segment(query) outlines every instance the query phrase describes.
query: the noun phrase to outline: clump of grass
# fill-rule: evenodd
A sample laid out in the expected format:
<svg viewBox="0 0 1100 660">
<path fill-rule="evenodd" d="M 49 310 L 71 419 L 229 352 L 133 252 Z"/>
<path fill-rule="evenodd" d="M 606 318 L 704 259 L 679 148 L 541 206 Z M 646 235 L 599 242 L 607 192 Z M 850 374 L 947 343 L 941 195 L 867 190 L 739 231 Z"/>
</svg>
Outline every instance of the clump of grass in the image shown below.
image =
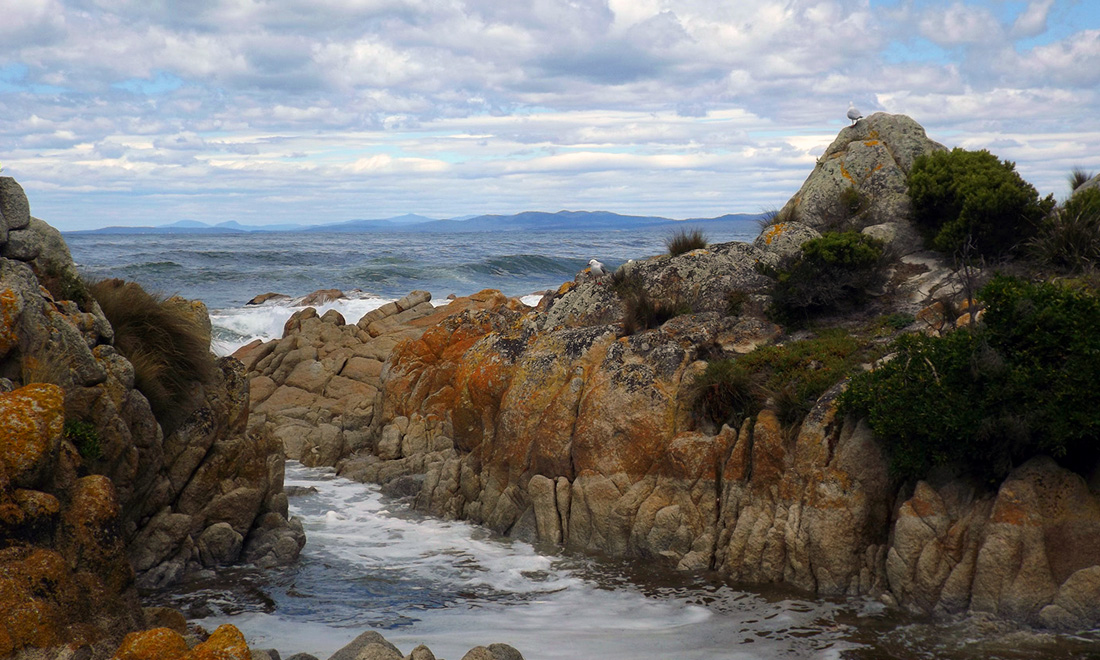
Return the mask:
<svg viewBox="0 0 1100 660">
<path fill-rule="evenodd" d="M 95 426 L 89 422 L 81 421 L 69 421 L 64 424 L 64 438 L 73 443 L 81 457 L 87 460 L 97 460 L 103 457 L 101 441 Z"/>
<path fill-rule="evenodd" d="M 636 332 L 659 327 L 672 318 L 692 312 L 691 307 L 677 298 L 663 301 L 655 301 L 644 289 L 636 289 L 622 297 L 624 307 L 623 326 L 624 335 L 632 335 Z"/>
<path fill-rule="evenodd" d="M 708 244 L 705 234 L 699 229 L 679 229 L 665 239 L 665 244 L 671 256 L 678 256 L 697 249 L 705 248 Z"/>
<path fill-rule="evenodd" d="M 167 302 L 163 297 L 150 294 L 137 284 L 117 279 L 94 282 L 88 287 L 91 295 L 96 299 L 115 331 L 115 348 L 132 363 L 135 371 L 135 386 L 148 400 L 154 414 L 166 435 L 170 434 L 189 412 L 191 396 L 195 383 L 209 379 L 215 367 L 207 336 L 199 323 L 178 306 Z"/>
<path fill-rule="evenodd" d="M 1079 273 L 1100 264 L 1100 189 L 1092 188 L 1074 195 L 1045 218 L 1037 233 L 1028 243 L 1029 253 L 1040 263 L 1071 272 Z"/>
<path fill-rule="evenodd" d="M 748 292 L 740 289 L 729 290 L 725 296 L 726 302 L 726 314 L 729 316 L 739 316 L 744 310 L 745 305 L 749 302 L 750 296 Z"/>
<path fill-rule="evenodd" d="M 696 412 L 719 428 L 725 423 L 736 429 L 744 420 L 757 414 L 761 408 L 763 397 L 760 388 L 749 371 L 732 360 L 716 360 L 708 363 L 706 369 L 695 378 L 691 385 L 691 397 L 694 401 Z"/>
<path fill-rule="evenodd" d="M 1074 167 L 1067 177 L 1071 192 L 1074 191 L 1082 185 L 1092 179 L 1096 174 L 1087 171 L 1080 167 Z"/>
<path fill-rule="evenodd" d="M 763 231 L 774 225 L 799 221 L 799 215 L 794 205 L 785 206 L 781 209 L 773 207 L 764 209 L 762 217 L 757 222 L 759 229 Z"/>
</svg>

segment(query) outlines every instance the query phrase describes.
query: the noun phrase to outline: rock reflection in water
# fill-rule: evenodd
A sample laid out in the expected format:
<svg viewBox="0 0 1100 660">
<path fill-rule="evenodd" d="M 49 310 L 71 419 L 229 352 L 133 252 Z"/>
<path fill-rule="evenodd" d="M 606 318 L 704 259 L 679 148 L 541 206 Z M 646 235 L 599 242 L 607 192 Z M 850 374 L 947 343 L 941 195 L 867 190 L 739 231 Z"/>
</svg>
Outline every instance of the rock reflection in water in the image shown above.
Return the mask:
<svg viewBox="0 0 1100 660">
<path fill-rule="evenodd" d="M 237 568 L 151 596 L 159 603 L 178 607 L 208 629 L 229 621 L 242 630 L 254 648 L 276 648 L 284 655 L 304 651 L 324 658 L 370 627 L 383 630 L 387 638 L 403 648 L 423 643 L 444 657 L 455 658 L 489 638 L 517 647 L 528 660 L 565 658 L 718 660 L 728 658 L 963 658 L 984 657 L 1057 659 L 1083 656 L 1100 648 L 1098 638 L 1028 634 L 972 618 L 955 625 L 940 625 L 897 617 L 877 603 L 863 600 L 809 601 L 783 588 L 741 590 L 719 582 L 709 575 L 676 573 L 648 564 L 539 553 L 528 544 L 495 537 L 483 529 L 462 523 L 425 519 L 400 502 L 386 501 L 375 488 L 335 477 L 328 472 L 288 463 L 287 476 L 293 514 L 302 518 L 309 539 L 297 566 L 264 572 Z"/>
</svg>

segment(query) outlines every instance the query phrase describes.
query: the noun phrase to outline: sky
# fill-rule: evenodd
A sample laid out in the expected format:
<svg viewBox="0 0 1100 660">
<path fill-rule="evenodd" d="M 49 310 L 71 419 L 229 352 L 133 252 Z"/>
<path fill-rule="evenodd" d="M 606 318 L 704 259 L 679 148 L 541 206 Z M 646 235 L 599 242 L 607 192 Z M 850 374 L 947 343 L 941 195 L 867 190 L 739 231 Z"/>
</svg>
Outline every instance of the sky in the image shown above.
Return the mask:
<svg viewBox="0 0 1100 660">
<path fill-rule="evenodd" d="M 595 210 L 683 218 L 757 212 L 782 206 L 811 172 L 816 159 L 844 126 L 849 100 L 866 115 L 880 111 L 909 115 L 945 146 L 988 150 L 1009 161 L 1042 193 L 1065 198 L 1071 168 L 1100 171 L 1100 0 L 758 0 L 0 0 L 0 166 L 27 190 L 33 214 L 63 230 L 192 220 L 252 224 L 333 222 L 414 213 L 436 218 L 533 210 Z"/>
</svg>

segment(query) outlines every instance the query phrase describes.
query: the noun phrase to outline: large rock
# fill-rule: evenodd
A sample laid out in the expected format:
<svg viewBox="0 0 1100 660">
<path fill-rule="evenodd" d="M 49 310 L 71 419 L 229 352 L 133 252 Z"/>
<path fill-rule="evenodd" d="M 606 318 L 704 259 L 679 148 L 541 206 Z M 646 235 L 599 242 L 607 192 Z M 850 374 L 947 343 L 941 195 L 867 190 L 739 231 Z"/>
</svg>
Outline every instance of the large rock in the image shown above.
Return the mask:
<svg viewBox="0 0 1100 660">
<path fill-rule="evenodd" d="M 858 229 L 888 223 L 907 223 L 909 219 L 909 201 L 907 191 L 907 176 L 916 158 L 946 148 L 927 138 L 923 128 L 908 116 L 877 113 L 839 131 L 839 135 L 818 160 L 814 169 L 800 189 L 780 211 L 777 217 L 786 222 L 798 222 L 822 231 L 830 230 Z M 912 244 L 910 233 L 892 232 L 901 239 L 894 246 L 904 254 L 920 248 Z"/>
<path fill-rule="evenodd" d="M 294 314 L 285 326 L 283 338 L 247 347 L 237 353 L 250 372 L 252 409 L 251 428 L 269 433 L 284 447 L 287 456 L 309 466 L 332 465 L 355 452 L 371 448 L 371 431 L 384 362 L 398 343 L 416 340 L 428 327 L 448 315 L 490 304 L 519 305 L 495 292 L 486 292 L 458 300 L 442 308 L 432 306 L 428 292 L 417 291 L 367 314 L 355 324 L 349 324 L 335 311 L 319 317 L 312 307 Z"/>
<path fill-rule="evenodd" d="M 1100 188 L 1100 174 L 1097 174 L 1076 188 L 1073 193 L 1073 195 L 1092 188 Z"/>
<path fill-rule="evenodd" d="M 948 481 L 937 488 L 920 481 L 911 496 L 899 509 L 886 565 L 891 590 L 905 607 L 918 612 L 949 614 L 964 611 L 986 612 L 1034 624 L 1070 630 L 1090 628 L 1100 621 L 1100 608 L 1097 604 L 1100 551 L 1095 542 L 1100 536 L 1100 496 L 1090 490 L 1083 478 L 1040 456 L 1015 469 L 995 494 L 984 494 L 957 481 Z"/>
<path fill-rule="evenodd" d="M 243 557 L 262 565 L 294 561 L 304 540 L 300 525 L 286 519 L 287 501 L 282 492 L 283 458 L 279 442 L 262 429 L 248 430 L 249 392 L 242 365 L 229 357 L 218 361 L 210 375 L 193 381 L 191 399 L 181 405 L 182 423 L 166 437 L 135 382 L 134 366 L 111 346 L 115 333 L 79 278 L 60 233 L 30 215 L 21 188 L 9 178 L 0 178 L 0 203 L 4 231 L 0 233 L 0 445 L 0 530 L 6 550 L 0 556 L 0 604 L 6 628 L 0 629 L 0 653 L 48 653 L 60 644 L 92 657 L 105 657 L 124 635 L 144 624 L 134 585 L 158 586 L 194 570 Z M 168 303 L 209 331 L 209 320 L 202 304 L 176 299 Z"/>
</svg>

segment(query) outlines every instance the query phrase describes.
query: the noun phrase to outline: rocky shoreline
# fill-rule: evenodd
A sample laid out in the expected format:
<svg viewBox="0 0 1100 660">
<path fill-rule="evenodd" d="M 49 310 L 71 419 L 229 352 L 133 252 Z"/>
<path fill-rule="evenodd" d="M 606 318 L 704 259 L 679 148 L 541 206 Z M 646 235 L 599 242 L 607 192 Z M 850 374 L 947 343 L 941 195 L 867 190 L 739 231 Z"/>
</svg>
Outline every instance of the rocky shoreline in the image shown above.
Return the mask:
<svg viewBox="0 0 1100 660">
<path fill-rule="evenodd" d="M 244 637 L 235 626 L 225 624 L 200 640 L 179 621 L 175 627 L 160 627 L 128 634 L 113 657 L 117 660 L 282 660 L 281 654 L 276 649 L 250 649 Z M 326 660 L 437 660 L 428 647 L 420 645 L 407 654 L 402 654 L 400 650 L 376 631 L 366 631 L 332 655 Z M 495 643 L 487 646 L 473 647 L 460 660 L 523 660 L 523 656 L 514 648 L 506 644 Z M 306 653 L 296 653 L 285 660 L 319 660 L 316 656 Z"/>
<path fill-rule="evenodd" d="M 267 567 L 294 562 L 305 540 L 300 522 L 288 518 L 284 456 L 376 484 L 436 516 L 473 521 L 507 536 L 575 551 L 656 562 L 682 570 L 708 570 L 739 584 L 784 584 L 821 596 L 865 596 L 915 614 L 943 616 L 972 612 L 1065 632 L 1100 627 L 1100 465 L 1072 471 L 1041 454 L 1018 466 L 993 487 L 944 469 L 918 480 L 898 481 L 866 421 L 837 412 L 843 380 L 824 392 L 798 422 L 789 421 L 777 396 L 732 426 L 705 419 L 694 406 L 697 380 L 711 362 L 748 356 L 757 348 L 792 344 L 814 333 L 789 334 L 762 314 L 776 266 L 840 222 L 886 245 L 895 261 L 881 287 L 871 293 L 880 313 L 913 314 L 921 332 L 939 335 L 960 323 L 952 311 L 968 289 L 942 257 L 926 251 L 906 215 L 905 176 L 917 156 L 943 150 L 908 117 L 877 114 L 841 131 L 800 190 L 752 244 L 720 244 L 628 263 L 616 274 L 582 273 L 532 306 L 488 290 L 438 306 L 418 290 L 351 323 L 336 312 L 299 311 L 286 323 L 282 338 L 248 345 L 190 381 L 175 424 L 158 421 L 98 302 L 86 295 L 60 233 L 33 217 L 19 184 L 0 177 L 0 527 L 0 655 L 15 657 L 174 658 L 280 656 L 250 649 L 232 625 L 197 638 L 178 614 L 142 609 L 137 593 L 238 562 Z M 371 631 L 331 658 L 434 658 L 423 646 L 405 655 Z M 634 327 L 626 301 L 639 292 L 683 308 L 659 322 Z M 175 299 L 165 302 L 205 331 L 209 344 L 209 319 L 201 303 Z M 513 660 L 522 656 L 506 644 L 472 649 L 463 660 Z M 835 200 L 850 189 L 851 203 L 840 208 Z"/>
<path fill-rule="evenodd" d="M 782 338 L 781 329 L 752 314 L 726 314 L 726 291 L 743 291 L 750 304 L 767 286 L 759 264 L 774 264 L 835 219 L 831 194 L 850 184 L 874 202 L 859 211 L 864 233 L 885 239 L 900 259 L 889 294 L 893 310 L 918 313 L 931 333 L 943 326 L 942 307 L 923 308 L 936 291 L 962 290 L 950 267 L 932 253 L 919 252 L 915 230 L 896 219 L 905 215 L 904 176 L 917 155 L 943 149 L 907 117 L 876 115 L 842 131 L 783 214 L 800 219 L 769 226 L 753 245 L 726 244 L 627 265 L 656 299 L 691 298 L 693 312 L 650 330 L 624 336 L 622 302 L 608 279 L 582 274 L 532 308 L 490 291 L 434 309 L 419 292 L 350 326 L 331 313 L 320 319 L 306 311 L 288 322 L 284 338 L 240 351 L 253 383 L 254 422 L 300 439 L 287 443 L 288 455 L 310 465 L 335 465 L 340 474 L 413 496 L 417 508 L 438 516 L 474 521 L 502 534 L 580 551 L 661 561 L 681 569 L 713 569 L 726 579 L 749 584 L 785 583 L 821 596 L 864 595 L 919 614 L 987 613 L 1042 627 L 1073 631 L 1100 625 L 1100 498 L 1098 485 L 1044 457 L 1034 457 L 992 490 L 946 473 L 906 485 L 892 481 L 881 448 L 861 421 L 838 417 L 834 400 L 843 383 L 824 394 L 798 428 L 785 427 L 771 408 L 736 428 L 708 429 L 691 415 L 690 384 L 711 358 L 744 354 Z M 338 395 L 352 389 L 374 397 L 352 412 Z"/>
</svg>

